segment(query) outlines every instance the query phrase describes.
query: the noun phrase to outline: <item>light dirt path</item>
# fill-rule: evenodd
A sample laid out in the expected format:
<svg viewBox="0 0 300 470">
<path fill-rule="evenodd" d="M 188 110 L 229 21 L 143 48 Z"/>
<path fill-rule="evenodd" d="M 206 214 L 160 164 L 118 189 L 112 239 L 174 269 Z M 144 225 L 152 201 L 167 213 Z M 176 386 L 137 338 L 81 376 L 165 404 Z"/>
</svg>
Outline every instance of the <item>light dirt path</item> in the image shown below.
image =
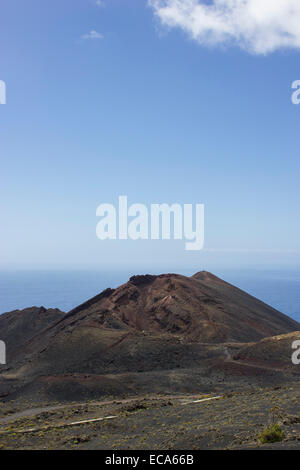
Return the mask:
<svg viewBox="0 0 300 470">
<path fill-rule="evenodd" d="M 4 425 L 14 421 L 21 418 L 27 418 L 33 417 L 44 412 L 53 411 L 64 408 L 66 406 L 64 405 L 53 405 L 55 406 L 40 407 L 29 409 L 22 411 L 14 413 L 4 418 L 0 418 L 0 425 Z"/>
<path fill-rule="evenodd" d="M 113 416 L 109 416 L 98 418 L 89 419 L 67 423 L 59 423 L 51 425 L 44 426 L 32 428 L 25 428 L 17 430 L 10 430 L 0 431 L 0 435 L 6 434 L 17 433 L 31 433 L 53 429 L 75 426 L 113 419 L 116 419 L 118 416 L 111 415 Z M 217 396 L 213 397 L 203 398 L 202 399 L 186 401 L 181 402 L 182 405 L 186 405 L 205 402 L 222 398 L 222 396 Z M 57 409 L 62 407 L 60 406 L 56 407 L 52 407 L 29 410 L 28 411 L 44 410 Z M 117 402 L 120 403 L 127 403 L 133 401 L 137 399 L 127 399 Z M 114 402 L 98 402 L 103 404 L 116 403 Z M 186 400 L 186 398 L 179 398 L 177 395 L 176 398 L 181 400 Z M 170 398 L 174 396 L 167 396 Z M 24 412 L 23 415 L 24 418 Z"/>
<path fill-rule="evenodd" d="M 258 369 L 274 371 L 278 372 L 282 372 L 286 369 L 284 367 L 278 368 L 280 367 L 276 367 L 264 365 L 260 365 L 258 364 L 241 361 L 235 360 L 229 360 L 225 362 L 228 362 L 234 364 L 238 364 L 247 367 L 256 368 Z"/>
<path fill-rule="evenodd" d="M 224 347 L 225 361 L 227 363 L 236 364 L 241 365 L 247 367 L 256 368 L 264 370 L 268 370 L 273 371 L 280 372 L 284 371 L 284 367 L 278 368 L 280 367 L 275 367 L 266 365 L 262 365 L 244 361 L 234 360 L 227 347 Z"/>
<path fill-rule="evenodd" d="M 76 404 L 72 403 L 72 404 L 57 405 L 33 408 L 11 414 L 12 415 L 0 419 L 0 426 L 2 426 L 16 421 L 22 418 L 32 418 L 42 413 L 61 409 L 72 408 L 76 408 L 76 406 L 80 409 L 81 406 L 85 406 L 87 404 L 93 406 L 120 405 L 135 402 L 141 400 L 157 401 L 160 400 L 175 400 L 182 401 L 182 404 L 194 403 L 210 399 L 215 399 L 215 397 L 209 397 L 203 398 L 204 394 L 194 394 L 190 395 L 177 395 L 155 396 L 151 397 L 147 396 L 141 396 L 124 399 L 118 399 L 106 401 L 94 401 L 86 403 L 85 402 Z"/>
<path fill-rule="evenodd" d="M 74 426 L 102 421 L 117 418 L 117 416 L 106 416 L 106 417 L 90 419 L 88 420 L 79 421 L 68 423 L 60 423 L 52 425 L 44 426 L 33 428 L 28 428 L 16 430 L 2 431 L 0 431 L 0 435 L 6 434 L 17 433 L 30 433 L 42 431 L 46 431 L 50 429 L 55 429 Z"/>
<path fill-rule="evenodd" d="M 214 400 L 220 399 L 223 397 L 221 396 L 216 396 L 214 397 L 207 398 L 191 401 L 183 402 L 182 405 L 186 405 L 196 403 L 200 403 L 209 401 Z"/>
</svg>

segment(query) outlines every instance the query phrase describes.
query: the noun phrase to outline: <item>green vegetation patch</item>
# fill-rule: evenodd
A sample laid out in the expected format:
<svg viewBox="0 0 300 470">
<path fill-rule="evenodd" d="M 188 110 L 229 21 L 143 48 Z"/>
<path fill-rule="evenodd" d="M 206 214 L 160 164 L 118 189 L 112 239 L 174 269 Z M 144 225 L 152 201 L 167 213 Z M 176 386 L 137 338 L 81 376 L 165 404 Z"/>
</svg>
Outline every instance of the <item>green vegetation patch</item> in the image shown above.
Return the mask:
<svg viewBox="0 0 300 470">
<path fill-rule="evenodd" d="M 269 426 L 265 427 L 265 429 L 260 433 L 258 437 L 259 441 L 263 444 L 271 443 L 280 442 L 284 439 L 285 435 L 284 432 L 279 424 L 272 424 Z"/>
</svg>

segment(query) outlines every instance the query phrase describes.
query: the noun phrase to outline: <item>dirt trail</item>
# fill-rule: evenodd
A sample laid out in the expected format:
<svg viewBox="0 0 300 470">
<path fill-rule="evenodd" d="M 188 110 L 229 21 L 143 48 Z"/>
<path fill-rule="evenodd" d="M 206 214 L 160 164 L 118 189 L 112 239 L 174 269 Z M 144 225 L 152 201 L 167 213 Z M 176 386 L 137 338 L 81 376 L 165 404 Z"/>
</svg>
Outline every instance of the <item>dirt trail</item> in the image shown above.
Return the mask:
<svg viewBox="0 0 300 470">
<path fill-rule="evenodd" d="M 0 418 L 0 425 L 4 425 L 14 421 L 21 418 L 29 418 L 48 411 L 53 411 L 64 408 L 66 406 L 64 405 L 56 405 L 54 406 L 40 407 L 29 409 L 22 411 L 14 413 L 4 418 Z"/>
<path fill-rule="evenodd" d="M 280 367 L 275 367 L 266 365 L 262 365 L 254 363 L 244 361 L 234 360 L 227 347 L 224 347 L 225 361 L 227 363 L 236 364 L 241 365 L 247 367 L 256 368 L 264 370 L 276 371 L 277 372 L 282 372 L 284 371 L 284 367 L 278 368 Z"/>
<path fill-rule="evenodd" d="M 230 360 L 226 362 L 229 362 L 233 364 L 237 364 L 242 365 L 248 367 L 256 368 L 258 369 L 274 371 L 278 372 L 282 372 L 284 371 L 284 367 L 278 368 L 280 367 L 276 367 L 264 365 L 260 365 L 258 364 L 241 361 L 235 360 Z"/>
<path fill-rule="evenodd" d="M 58 428 L 63 428 L 82 425 L 102 421 L 114 419 L 119 417 L 114 415 L 110 415 L 108 416 L 101 417 L 69 422 L 63 422 L 51 424 L 44 426 L 35 427 L 31 428 L 13 429 L 4 429 L 2 432 L 0 429 L 0 435 L 4 435 L 8 434 L 17 433 L 23 434 L 30 433 L 35 433 L 41 431 L 45 431 Z M 60 405 L 56 407 L 36 408 L 25 412 L 15 413 L 14 415 L 10 416 L 11 420 L 16 420 L 21 417 L 35 416 L 32 413 L 30 416 L 30 412 L 36 412 L 40 413 L 44 411 L 54 410 L 63 407 Z M 216 400 L 222 398 L 222 396 L 207 397 L 195 400 L 191 400 L 196 396 L 189 396 L 189 402 L 186 398 L 179 398 L 178 396 L 174 397 L 181 400 L 181 405 L 196 404 L 212 400 Z M 137 400 L 135 399 L 126 399 L 118 402 L 119 403 L 127 403 Z M 97 402 L 107 404 L 111 403 L 116 403 L 114 402 Z M 172 396 L 168 396 L 169 400 Z M 1 424 L 5 424 L 2 420 Z M 158 400 L 161 398 L 157 398 Z M 156 399 L 152 399 L 153 401 Z"/>
<path fill-rule="evenodd" d="M 116 416 L 104 416 L 106 417 L 96 418 L 67 423 L 58 423 L 51 425 L 42 426 L 33 428 L 26 428 L 15 430 L 8 430 L 0 431 L 0 435 L 15 434 L 20 434 L 33 433 L 41 431 L 47 431 L 47 430 L 63 428 L 82 425 L 82 424 L 86 424 L 115 419 L 118 417 Z"/>
<path fill-rule="evenodd" d="M 124 399 L 118 399 L 106 401 L 96 401 L 88 402 L 89 405 L 94 406 L 99 406 L 127 404 L 141 400 L 157 401 L 160 400 L 179 400 L 183 401 L 183 404 L 191 403 L 197 400 L 207 399 L 206 394 L 193 394 L 191 395 L 177 395 L 155 396 L 150 397 L 148 396 L 141 396 Z M 0 418 L 0 426 L 2 426 L 15 421 L 22 418 L 32 418 L 42 413 L 62 409 L 79 407 L 78 408 L 84 407 L 87 403 L 83 402 L 76 404 L 72 403 L 72 404 L 57 405 L 33 408 L 11 414 L 11 415 L 4 418 Z"/>
</svg>

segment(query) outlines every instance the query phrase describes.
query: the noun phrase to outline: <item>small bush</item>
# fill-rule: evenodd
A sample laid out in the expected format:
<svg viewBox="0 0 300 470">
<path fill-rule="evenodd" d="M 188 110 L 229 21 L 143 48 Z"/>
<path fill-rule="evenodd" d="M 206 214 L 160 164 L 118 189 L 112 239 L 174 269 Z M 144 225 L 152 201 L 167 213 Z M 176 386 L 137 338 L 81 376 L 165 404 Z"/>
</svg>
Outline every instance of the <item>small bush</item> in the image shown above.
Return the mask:
<svg viewBox="0 0 300 470">
<path fill-rule="evenodd" d="M 263 444 L 270 443 L 279 442 L 283 440 L 285 436 L 284 432 L 279 424 L 272 424 L 272 425 L 265 427 L 265 429 L 260 433 L 258 437 L 259 441 Z"/>
</svg>

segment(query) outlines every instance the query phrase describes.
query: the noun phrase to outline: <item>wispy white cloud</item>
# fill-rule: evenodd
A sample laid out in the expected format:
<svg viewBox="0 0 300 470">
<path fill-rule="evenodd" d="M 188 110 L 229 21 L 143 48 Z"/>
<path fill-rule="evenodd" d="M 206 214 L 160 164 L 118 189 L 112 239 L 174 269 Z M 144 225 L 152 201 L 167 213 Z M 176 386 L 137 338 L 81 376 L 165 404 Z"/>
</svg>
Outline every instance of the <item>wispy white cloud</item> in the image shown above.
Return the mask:
<svg viewBox="0 0 300 470">
<path fill-rule="evenodd" d="M 96 6 L 101 7 L 105 7 L 105 4 L 104 0 L 96 0 L 95 3 Z"/>
<path fill-rule="evenodd" d="M 94 30 L 91 30 L 89 33 L 81 36 L 81 39 L 86 40 L 90 40 L 103 39 L 104 36 L 100 33 Z"/>
<path fill-rule="evenodd" d="M 234 43 L 240 47 L 254 54 L 267 54 L 282 48 L 291 48 L 300 49 L 300 0 L 213 0 L 209 2 L 201 0 L 148 0 L 148 4 L 152 7 L 156 16 L 160 21 L 162 25 L 171 28 L 180 28 L 201 45 L 216 45 Z"/>
</svg>

